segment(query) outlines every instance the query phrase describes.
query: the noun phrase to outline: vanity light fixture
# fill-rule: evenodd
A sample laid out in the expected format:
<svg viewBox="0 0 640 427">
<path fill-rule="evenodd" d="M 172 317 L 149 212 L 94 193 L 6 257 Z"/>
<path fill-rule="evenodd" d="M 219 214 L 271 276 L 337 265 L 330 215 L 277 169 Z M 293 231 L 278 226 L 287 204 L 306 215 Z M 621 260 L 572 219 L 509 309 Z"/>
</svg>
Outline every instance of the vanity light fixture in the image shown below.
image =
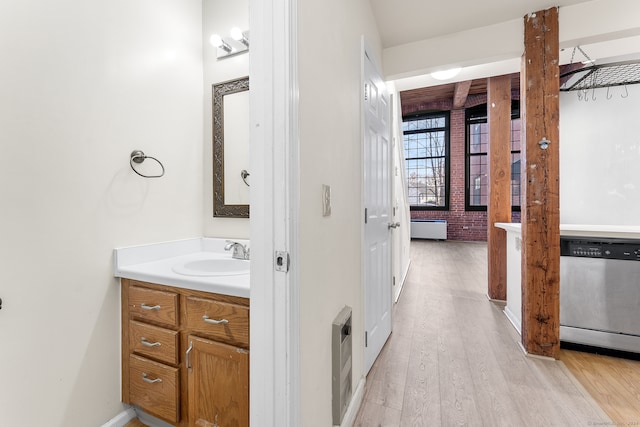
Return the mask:
<svg viewBox="0 0 640 427">
<path fill-rule="evenodd" d="M 219 59 L 249 51 L 249 46 L 248 31 L 243 31 L 237 27 L 233 27 L 230 32 L 230 38 L 224 38 L 215 33 L 210 38 L 211 44 L 217 48 L 217 59 Z"/>
</svg>

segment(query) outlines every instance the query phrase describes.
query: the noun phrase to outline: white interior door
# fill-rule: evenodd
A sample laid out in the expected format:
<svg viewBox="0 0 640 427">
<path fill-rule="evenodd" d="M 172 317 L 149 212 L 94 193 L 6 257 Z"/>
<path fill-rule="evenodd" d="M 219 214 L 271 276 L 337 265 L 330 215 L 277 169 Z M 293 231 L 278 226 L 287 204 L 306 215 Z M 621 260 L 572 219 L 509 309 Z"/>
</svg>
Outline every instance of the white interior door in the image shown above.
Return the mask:
<svg viewBox="0 0 640 427">
<path fill-rule="evenodd" d="M 363 97 L 364 107 L 364 180 L 365 228 L 364 280 L 365 308 L 365 372 L 369 371 L 391 332 L 392 275 L 391 240 L 391 232 L 389 226 L 392 219 L 391 174 L 390 113 L 389 97 L 382 79 L 376 67 L 365 50 L 364 55 Z"/>
</svg>

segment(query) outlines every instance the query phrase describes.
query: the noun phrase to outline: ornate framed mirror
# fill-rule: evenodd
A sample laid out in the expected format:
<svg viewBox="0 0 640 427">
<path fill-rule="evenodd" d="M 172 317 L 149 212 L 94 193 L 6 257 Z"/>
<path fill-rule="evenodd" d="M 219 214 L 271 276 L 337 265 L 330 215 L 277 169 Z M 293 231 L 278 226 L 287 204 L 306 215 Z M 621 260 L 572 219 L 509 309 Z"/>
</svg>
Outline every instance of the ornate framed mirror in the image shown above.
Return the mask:
<svg viewBox="0 0 640 427">
<path fill-rule="evenodd" d="M 247 170 L 249 166 L 249 77 L 242 78 L 214 84 L 212 88 L 213 94 L 213 217 L 249 218 L 249 198 L 250 174 Z"/>
</svg>

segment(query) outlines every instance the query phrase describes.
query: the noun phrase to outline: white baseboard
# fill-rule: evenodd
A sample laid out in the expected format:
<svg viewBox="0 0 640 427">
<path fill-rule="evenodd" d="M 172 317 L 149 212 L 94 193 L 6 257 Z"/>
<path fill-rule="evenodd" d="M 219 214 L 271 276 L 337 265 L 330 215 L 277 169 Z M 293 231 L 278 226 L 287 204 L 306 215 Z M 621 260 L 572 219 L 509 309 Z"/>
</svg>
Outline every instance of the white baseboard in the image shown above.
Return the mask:
<svg viewBox="0 0 640 427">
<path fill-rule="evenodd" d="M 399 283 L 395 296 L 393 301 L 397 303 L 399 299 L 406 280 L 411 262 L 411 259 L 409 259 L 403 273 L 403 275 Z"/>
<path fill-rule="evenodd" d="M 515 315 L 509 308 L 507 305 L 503 310 L 504 313 L 507 317 L 512 325 L 517 331 L 520 335 L 521 333 L 521 326 L 520 321 Z"/>
<path fill-rule="evenodd" d="M 355 422 L 356 417 L 362 403 L 364 395 L 364 388 L 366 380 L 364 375 L 360 380 L 355 390 L 350 403 L 346 411 L 342 422 L 339 427 L 352 427 Z"/>
<path fill-rule="evenodd" d="M 105 423 L 100 427 L 123 427 L 129 422 L 137 417 L 135 410 L 133 408 L 129 407 Z"/>
</svg>

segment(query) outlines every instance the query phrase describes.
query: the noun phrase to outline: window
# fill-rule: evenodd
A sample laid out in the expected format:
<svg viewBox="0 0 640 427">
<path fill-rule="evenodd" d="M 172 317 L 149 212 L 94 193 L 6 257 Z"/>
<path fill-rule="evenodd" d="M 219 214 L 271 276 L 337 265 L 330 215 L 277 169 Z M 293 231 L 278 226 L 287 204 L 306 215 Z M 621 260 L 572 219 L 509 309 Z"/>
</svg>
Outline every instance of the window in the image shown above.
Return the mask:
<svg viewBox="0 0 640 427">
<path fill-rule="evenodd" d="M 449 112 L 440 112 L 435 114 L 428 114 L 405 117 L 403 121 L 404 148 L 405 152 L 408 193 L 408 201 L 412 210 L 447 210 L 449 206 Z"/>
<path fill-rule="evenodd" d="M 488 147 L 489 141 L 487 119 L 487 106 L 484 104 L 466 111 L 466 206 L 466 210 L 486 210 L 488 198 L 488 184 L 487 180 L 488 168 Z M 511 204 L 513 210 L 520 211 L 520 158 L 521 160 L 519 102 L 513 100 L 511 118 Z"/>
</svg>

